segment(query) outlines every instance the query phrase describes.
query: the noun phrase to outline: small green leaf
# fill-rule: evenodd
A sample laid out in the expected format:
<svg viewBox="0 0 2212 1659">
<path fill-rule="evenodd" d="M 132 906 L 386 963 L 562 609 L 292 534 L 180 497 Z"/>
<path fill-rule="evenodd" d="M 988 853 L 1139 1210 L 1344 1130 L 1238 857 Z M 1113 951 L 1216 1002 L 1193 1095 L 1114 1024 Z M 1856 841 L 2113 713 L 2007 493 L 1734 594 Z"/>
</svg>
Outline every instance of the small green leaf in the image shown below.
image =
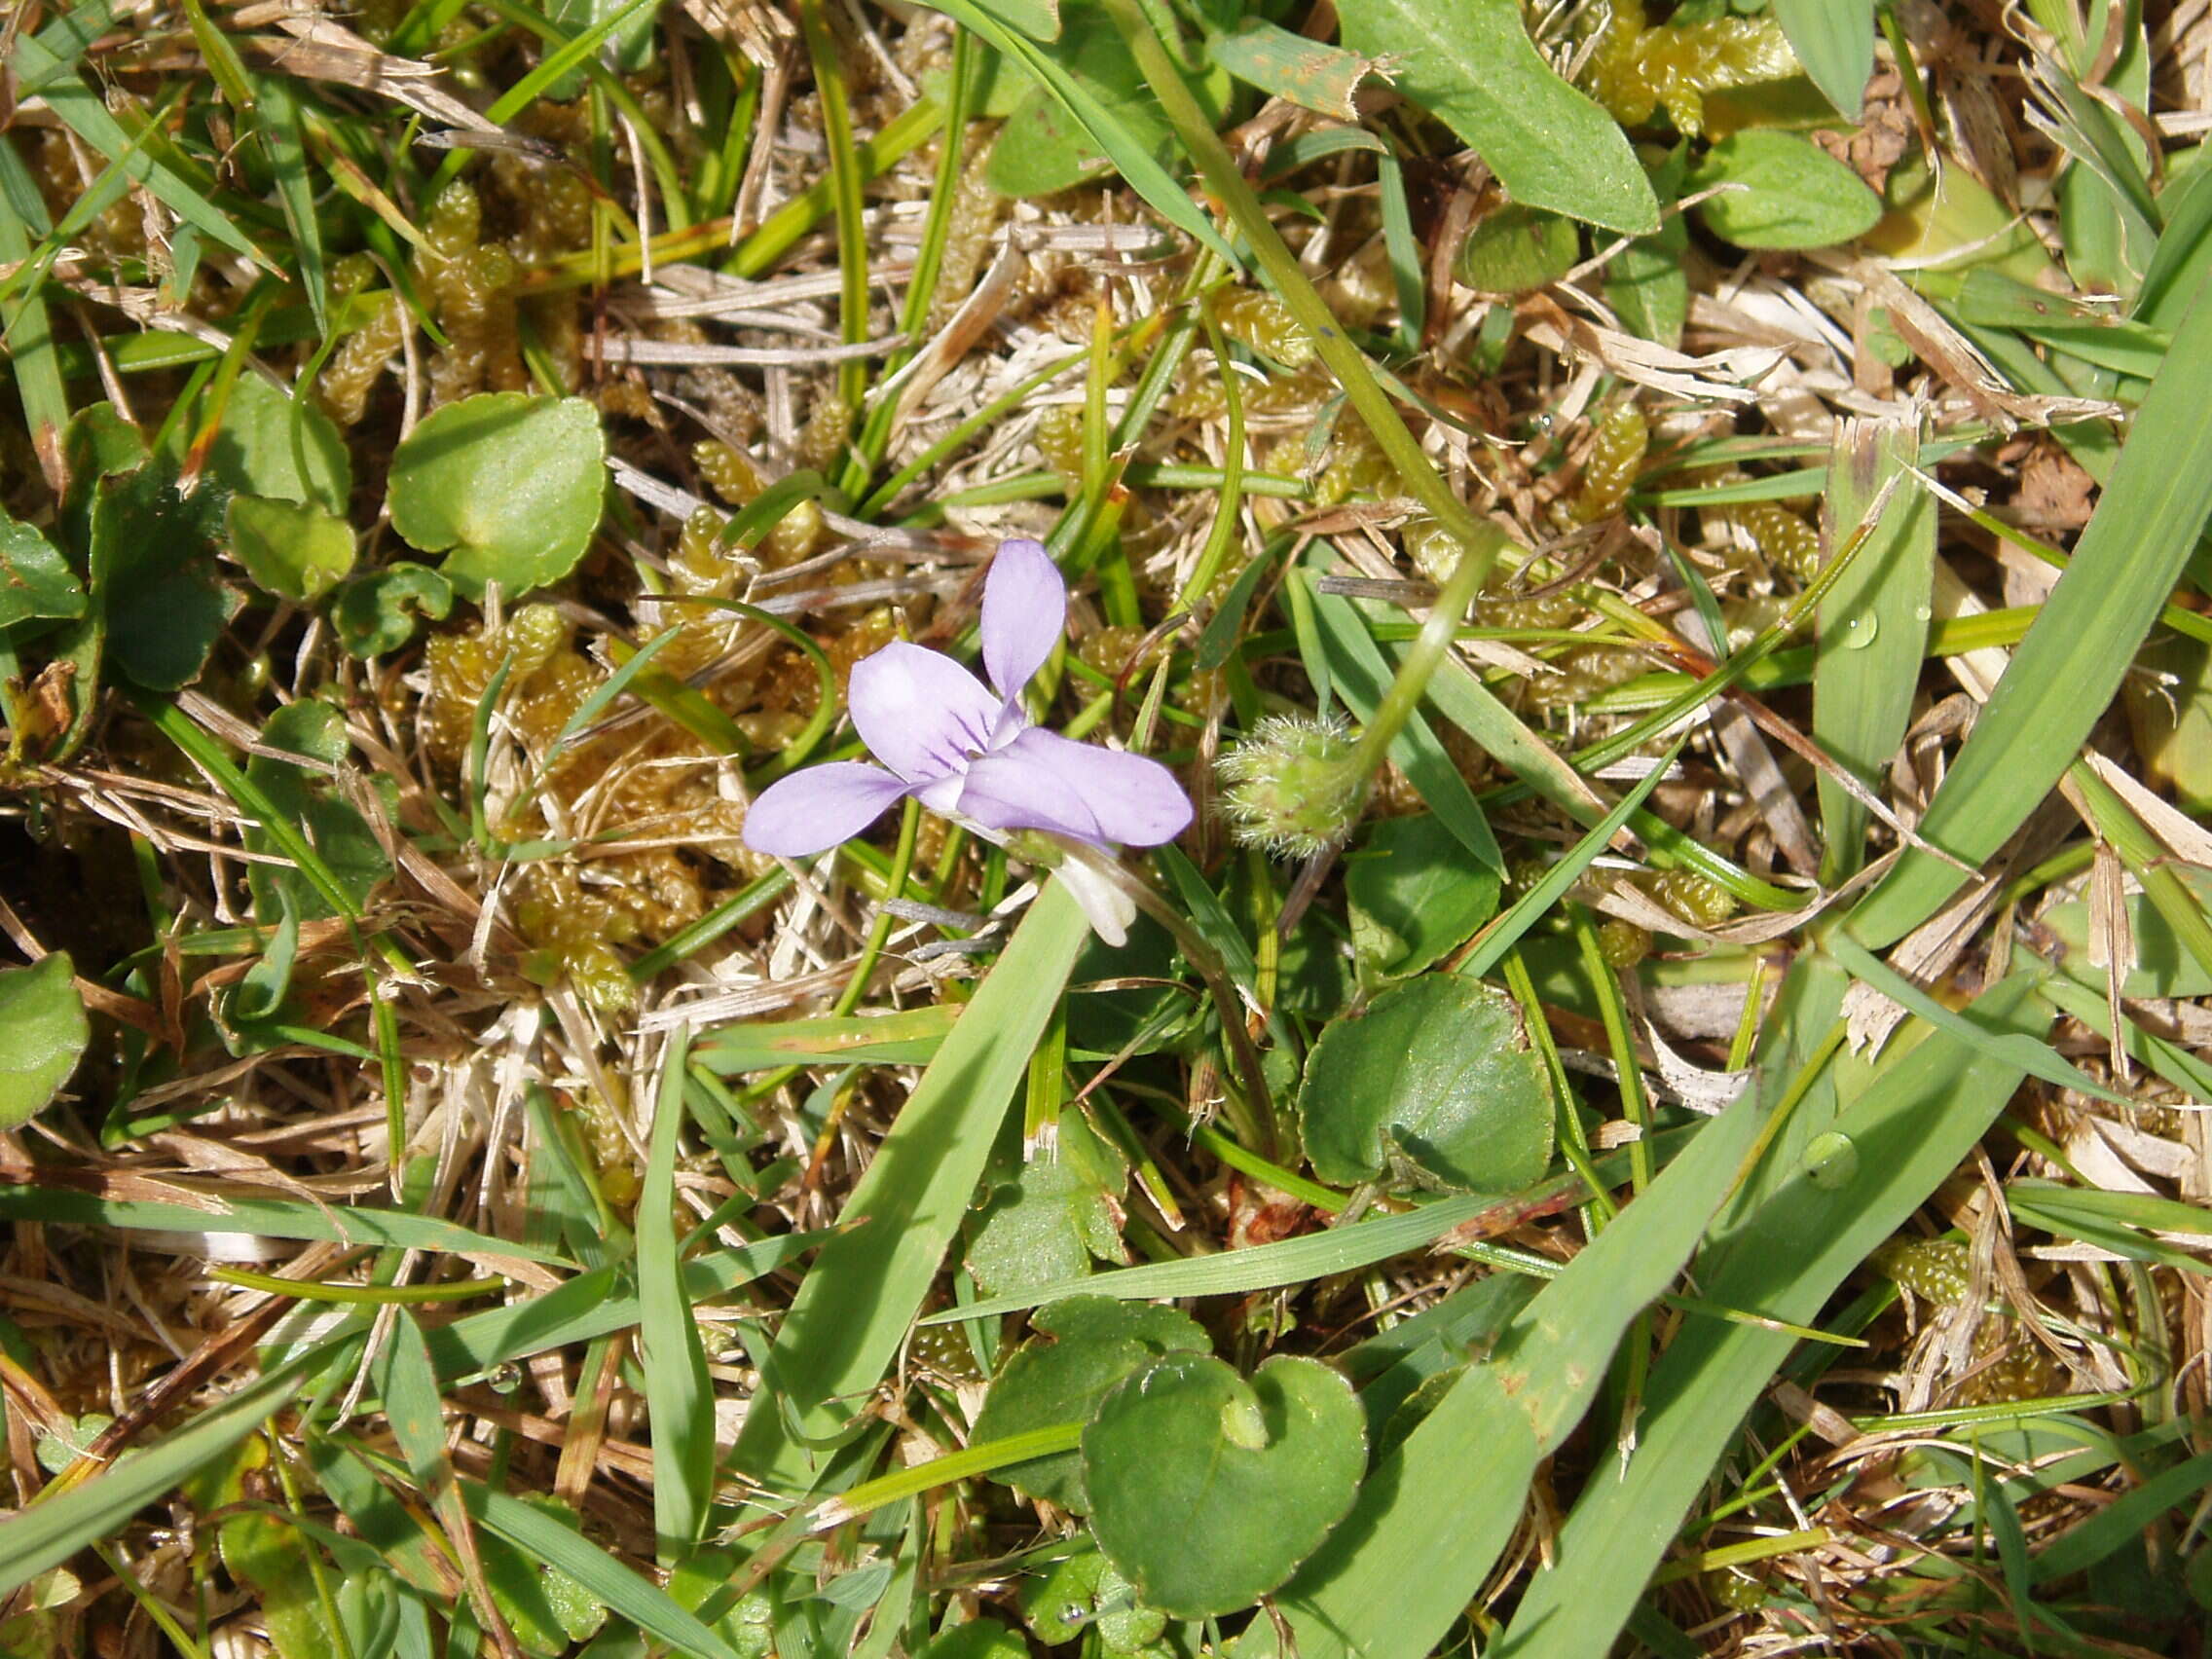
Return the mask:
<svg viewBox="0 0 2212 1659">
<path fill-rule="evenodd" d="M 73 963 L 66 952 L 53 952 L 31 967 L 0 970 L 0 1129 L 20 1126 L 50 1103 L 73 1071 L 88 1044 L 90 1032 L 81 997 L 75 987 Z"/>
<path fill-rule="evenodd" d="M 1572 221 L 1559 214 L 1515 203 L 1492 213 L 1473 228 L 1462 243 L 1457 256 L 1456 273 L 1463 284 L 1485 293 L 1519 295 L 1536 290 L 1566 275 L 1580 255 L 1579 236 Z"/>
<path fill-rule="evenodd" d="M 1518 0 L 1340 0 L 1344 45 L 1367 56 L 1393 58 L 1393 83 L 1412 102 L 1438 118 L 1480 154 L 1518 203 L 1556 211 L 1619 232 L 1645 235 L 1659 229 L 1658 204 L 1618 123 L 1557 75 L 1529 38 Z"/>
<path fill-rule="evenodd" d="M 459 591 L 474 600 L 495 580 L 510 599 L 561 578 L 576 566 L 598 525 L 605 485 L 606 442 L 597 411 L 588 401 L 502 392 L 474 395 L 435 411 L 394 451 L 387 492 L 393 526 L 410 543 L 424 551 L 448 554 L 442 571 Z"/>
<path fill-rule="evenodd" d="M 264 754 L 250 759 L 245 775 L 312 843 L 340 889 L 360 904 L 391 872 L 391 866 L 369 825 L 324 774 Z M 266 747 L 332 766 L 343 764 L 350 754 L 343 715 L 328 703 L 305 698 L 276 711 L 260 734 Z M 254 863 L 247 876 L 259 915 L 272 923 L 279 915 L 279 887 L 303 921 L 332 915 L 332 905 L 304 874 L 281 866 Z M 280 851 L 263 829 L 249 828 L 244 833 L 248 849 L 262 854 Z M 396 793 L 387 793 L 387 809 L 396 812 Z M 396 790 L 387 780 L 378 780 L 387 793 Z"/>
<path fill-rule="evenodd" d="M 309 399 L 294 397 L 258 374 L 248 372 L 237 381 L 206 461 L 205 477 L 230 492 L 297 503 L 311 503 L 340 516 L 347 512 L 351 492 L 351 463 L 344 439 L 334 422 Z"/>
<path fill-rule="evenodd" d="M 1127 1377 L 1168 1353 L 1209 1351 L 1206 1334 L 1193 1319 L 1171 1309 L 1086 1296 L 1058 1302 L 1031 1315 L 1038 1335 L 1017 1348 L 1001 1367 L 975 1424 L 973 1438 L 980 1442 L 1057 1425 L 1088 1421 L 1105 1395 Z M 1068 1452 L 1009 1466 L 992 1477 L 1077 1514 L 1088 1510 L 1078 1455 Z"/>
<path fill-rule="evenodd" d="M 1733 133 L 1714 146 L 1690 175 L 1686 187 L 1690 192 L 1732 186 L 1703 203 L 1697 210 L 1714 234 L 1745 248 L 1797 249 L 1827 246 L 1847 241 L 1870 230 L 1882 215 L 1881 202 L 1853 170 L 1799 134 L 1755 129 Z"/>
<path fill-rule="evenodd" d="M 1543 1174 L 1552 1153 L 1553 1106 L 1544 1067 L 1530 1043 L 1514 999 L 1494 987 L 1455 974 L 1418 979 L 1383 992 L 1365 1009 L 1331 1021 L 1309 1055 L 1299 1107 L 1309 1161 L 1319 1179 L 1346 1187 L 1414 1170 L 1429 1181 L 1467 1193 L 1505 1193 L 1529 1186 Z"/>
<path fill-rule="evenodd" d="M 433 569 L 410 562 L 402 562 L 348 579 L 341 587 L 330 612 L 335 631 L 348 651 L 358 658 L 369 659 L 404 646 L 414 636 L 418 615 L 440 621 L 449 613 L 454 597 L 453 584 Z"/>
<path fill-rule="evenodd" d="M 32 618 L 66 619 L 84 614 L 86 596 L 57 549 L 37 530 L 0 513 L 0 629 Z"/>
<path fill-rule="evenodd" d="M 965 1264 L 985 1293 L 996 1295 L 1070 1279 L 1087 1272 L 1092 1258 L 1118 1263 L 1126 1260 L 1121 1235 L 1121 1198 L 1126 1188 L 1127 1164 L 1116 1148 L 1090 1128 L 1078 1112 L 1061 1119 L 1056 1146 L 1032 1157 L 992 1192 L 974 1224 Z"/>
<path fill-rule="evenodd" d="M 1210 1617 L 1241 1609 L 1282 1583 L 1349 1510 L 1366 1458 L 1365 1418 L 1344 1377 L 1318 1361 L 1277 1355 L 1246 1382 L 1230 1365 L 1205 1354 L 1169 1355 L 1124 1381 L 1102 1403 L 1083 1438 L 1084 1478 L 1092 1501 L 1091 1525 L 1100 1546 L 1147 1604 L 1183 1618 Z"/>
<path fill-rule="evenodd" d="M 1689 231 L 1682 213 L 1669 213 L 1657 234 L 1637 239 L 1615 255 L 1605 269 L 1604 297 L 1628 332 L 1671 348 L 1678 347 L 1688 310 L 1688 283 L 1683 262 Z M 1653 160 L 1654 151 L 1644 151 L 1647 173 L 1663 206 L 1672 206 L 1678 199 L 1686 166 L 1686 147 L 1678 146 Z"/>
<path fill-rule="evenodd" d="M 232 497 L 227 515 L 232 551 L 258 586 L 275 597 L 298 603 L 313 603 L 352 570 L 356 544 L 350 524 L 318 505 L 240 494 Z"/>
<path fill-rule="evenodd" d="M 1501 885 L 1496 872 L 1472 861 L 1455 835 L 1431 813 L 1381 821 L 1362 851 L 1345 862 L 1355 958 L 1363 974 L 1384 977 L 1402 977 L 1417 974 L 1461 943 L 1496 912 Z"/>
<path fill-rule="evenodd" d="M 1078 1641 L 1086 1630 L 1096 1630 L 1101 1652 L 1108 1655 L 1130 1654 L 1158 1640 L 1165 1630 L 1166 1614 L 1139 1602 L 1129 1581 L 1099 1552 L 1086 1551 L 1054 1564 L 1043 1577 L 1026 1580 L 1019 1593 L 1019 1606 L 1033 1636 L 1050 1646 Z"/>
<path fill-rule="evenodd" d="M 921 1659 L 1028 1659 L 1028 1647 L 1017 1635 L 994 1619 L 978 1617 L 942 1631 L 922 1649 Z"/>
<path fill-rule="evenodd" d="M 477 1541 L 491 1597 L 524 1649 L 531 1654 L 550 1656 L 568 1653 L 573 1643 L 591 1639 L 608 1615 L 607 1605 L 567 1572 L 534 1558 L 500 1536 L 488 1531 L 479 1534 Z M 571 1507 L 549 1495 L 525 1493 L 519 1499 L 570 1531 L 580 1531 L 579 1520 Z"/>
<path fill-rule="evenodd" d="M 223 583 L 211 554 L 212 498 L 204 493 L 181 498 L 166 461 L 157 457 L 126 474 L 101 479 L 94 487 L 90 508 L 91 584 L 94 601 L 105 612 L 107 653 L 126 676 L 151 690 L 172 691 L 195 680 L 226 624 L 240 607 L 239 595 Z"/>
<path fill-rule="evenodd" d="M 1266 92 L 1341 121 L 1356 122 L 1359 116 L 1351 98 L 1356 89 L 1378 67 L 1370 58 L 1301 36 L 1258 16 L 1241 17 L 1228 31 L 1208 38 L 1207 53 L 1212 62 L 1239 80 Z"/>
</svg>

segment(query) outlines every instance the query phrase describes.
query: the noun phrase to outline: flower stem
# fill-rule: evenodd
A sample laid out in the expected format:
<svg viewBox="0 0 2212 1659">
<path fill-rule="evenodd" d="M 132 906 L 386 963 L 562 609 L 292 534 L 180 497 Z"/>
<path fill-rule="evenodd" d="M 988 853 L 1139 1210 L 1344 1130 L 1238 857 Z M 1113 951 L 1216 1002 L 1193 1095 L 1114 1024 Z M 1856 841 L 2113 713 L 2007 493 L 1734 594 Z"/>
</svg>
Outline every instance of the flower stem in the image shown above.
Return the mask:
<svg viewBox="0 0 2212 1659">
<path fill-rule="evenodd" d="M 1455 634 L 1488 574 L 1488 563 L 1463 553 L 1413 645 L 1401 662 L 1397 674 L 1362 732 L 1352 761 L 1361 780 L 1372 778 L 1384 760 L 1389 746 L 1415 711 L 1432 676 L 1452 646 Z"/>
<path fill-rule="evenodd" d="M 1246 1025 L 1243 1011 L 1220 957 L 1192 924 L 1145 880 L 1113 857 L 1080 843 L 1053 837 L 1068 855 L 1111 882 L 1168 932 L 1210 992 L 1242 1087 L 1227 1088 L 1224 1110 L 1242 1144 L 1270 1159 L 1277 1156 L 1280 1135 L 1278 1119 L 1258 1052 Z"/>
</svg>

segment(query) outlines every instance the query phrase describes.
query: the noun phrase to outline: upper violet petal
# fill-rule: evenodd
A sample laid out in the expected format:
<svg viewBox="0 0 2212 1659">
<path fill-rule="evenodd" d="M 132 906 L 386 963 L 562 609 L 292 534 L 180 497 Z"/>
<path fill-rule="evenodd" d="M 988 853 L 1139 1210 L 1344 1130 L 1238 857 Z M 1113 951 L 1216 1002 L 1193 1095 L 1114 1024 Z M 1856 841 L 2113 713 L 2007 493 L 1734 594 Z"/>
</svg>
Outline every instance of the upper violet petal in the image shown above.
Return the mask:
<svg viewBox="0 0 2212 1659">
<path fill-rule="evenodd" d="M 848 707 L 856 728 L 874 756 L 910 785 L 926 783 L 960 772 L 970 756 L 986 752 L 1004 706 L 971 674 L 947 656 L 897 641 L 855 664 L 849 681 Z"/>
<path fill-rule="evenodd" d="M 971 764 L 959 810 L 981 825 L 998 830 L 1032 829 L 1052 830 L 1093 843 L 1151 846 L 1173 840 L 1192 822 L 1193 805 L 1170 770 L 1148 758 L 1079 743 L 1041 728 L 1028 728 L 1002 751 Z"/>
<path fill-rule="evenodd" d="M 992 686 L 1010 703 L 1015 700 L 1048 658 L 1064 632 L 1067 603 L 1066 581 L 1041 541 L 1018 537 L 1002 542 L 986 579 L 981 607 L 980 633 L 984 664 Z"/>
<path fill-rule="evenodd" d="M 741 836 L 752 850 L 793 859 L 821 851 L 859 833 L 907 792 L 907 786 L 881 768 L 855 762 L 831 762 L 803 769 L 774 783 L 751 803 Z"/>
</svg>

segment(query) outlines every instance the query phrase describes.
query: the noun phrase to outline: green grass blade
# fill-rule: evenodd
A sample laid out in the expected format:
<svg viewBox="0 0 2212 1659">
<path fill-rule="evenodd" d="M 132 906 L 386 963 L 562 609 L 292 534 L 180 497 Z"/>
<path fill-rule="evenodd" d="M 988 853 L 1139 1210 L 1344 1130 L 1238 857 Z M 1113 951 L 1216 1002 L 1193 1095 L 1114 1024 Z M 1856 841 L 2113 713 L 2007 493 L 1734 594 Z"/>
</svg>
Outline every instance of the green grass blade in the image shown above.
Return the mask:
<svg viewBox="0 0 2212 1659">
<path fill-rule="evenodd" d="M 1699 1264 L 1706 1297 L 1791 1321 L 1813 1320 L 1836 1286 L 1957 1166 L 2019 1085 L 2021 1070 L 1937 1031 L 1837 1118 L 1833 1130 L 1856 1148 L 1856 1172 L 1837 1185 L 1796 1161 L 1764 1204 L 1716 1242 Z M 1789 1336 L 1752 1326 L 1702 1320 L 1684 1324 L 1649 1379 L 1638 1450 L 1622 1473 L 1591 1483 L 1562 1530 L 1556 1564 L 1534 1581 L 1495 1653 L 1521 1659 L 1574 1659 L 1607 1651 L 1725 1446 L 1793 1345 Z M 2028 1003 L 2032 978 L 2020 975 L 1978 999 L 1978 1015 L 2032 1041 L 2046 1018 Z"/>
<path fill-rule="evenodd" d="M 122 1458 L 71 1490 L 59 1491 L 0 1522 L 0 1595 L 7 1595 L 93 1541 L 114 1536 L 136 1512 L 242 1440 L 290 1397 L 300 1377 L 335 1358 L 335 1344 L 322 1344 L 299 1352 L 195 1419 L 189 1426 L 151 1447 Z"/>
<path fill-rule="evenodd" d="M 1056 1007 L 1088 925 L 1063 885 L 1055 881 L 1034 903 L 907 1101 L 846 1205 L 846 1216 L 866 1221 L 838 1232 L 822 1250 L 784 1319 L 764 1368 L 766 1381 L 731 1455 L 735 1468 L 773 1491 L 796 1494 L 812 1489 L 818 1461 L 808 1443 L 836 1435 L 878 1384 L 904 1338 L 981 1175 L 994 1135 L 1025 1074 L 1029 1054 Z"/>
<path fill-rule="evenodd" d="M 1937 520 L 1929 493 L 1907 469 L 1918 463 L 1918 441 L 1910 419 L 1843 422 L 1836 438 L 1827 504 L 1831 546 L 1840 545 L 1891 489 L 1874 530 L 1818 610 L 1813 733 L 1826 752 L 1869 786 L 1875 786 L 1903 739 L 1917 690 L 1931 620 Z M 1822 875 L 1830 885 L 1847 879 L 1863 866 L 1868 808 L 1825 772 L 1816 779 L 1825 841 Z"/>
<path fill-rule="evenodd" d="M 1773 10 L 1801 64 L 1820 91 L 1848 121 L 1859 120 L 1864 86 L 1873 69 L 1874 0 L 1773 0 Z"/>
<path fill-rule="evenodd" d="M 688 1050 L 688 1031 L 678 1030 L 665 1052 L 637 1215 L 638 1274 L 644 1369 L 653 1460 L 654 1524 L 660 1550 L 668 1560 L 703 1535 L 711 1498 L 715 1458 L 715 1411 L 704 1351 L 684 1288 L 676 1224 L 675 1164 L 683 1117 L 683 1085 Z"/>
<path fill-rule="evenodd" d="M 63 491 L 63 437 L 70 416 L 46 304 L 38 280 L 26 280 L 20 293 L 0 306 L 0 340 L 41 466 L 57 497 Z M 32 259 L 34 240 L 46 236 L 49 220 L 34 177 L 12 143 L 0 142 L 0 264 L 27 268 Z"/>
<path fill-rule="evenodd" d="M 2212 279 L 2205 279 L 2176 334 L 2173 350 L 2141 405 L 2115 470 L 2072 559 L 1937 790 L 1918 829 L 1922 837 L 1972 868 L 1985 863 L 2048 793 L 2103 713 L 2212 514 L 2212 424 L 2202 417 L 2203 387 L 2212 379 Z M 1851 933 L 1874 949 L 1893 943 L 1934 913 L 1965 878 L 1933 852 L 1909 848 L 1887 878 L 1850 914 Z"/>
<path fill-rule="evenodd" d="M 299 263 L 298 279 L 306 294 L 318 332 L 327 339 L 330 329 L 325 255 L 303 137 L 297 92 L 289 80 L 276 74 L 258 78 L 262 142 Z"/>
</svg>

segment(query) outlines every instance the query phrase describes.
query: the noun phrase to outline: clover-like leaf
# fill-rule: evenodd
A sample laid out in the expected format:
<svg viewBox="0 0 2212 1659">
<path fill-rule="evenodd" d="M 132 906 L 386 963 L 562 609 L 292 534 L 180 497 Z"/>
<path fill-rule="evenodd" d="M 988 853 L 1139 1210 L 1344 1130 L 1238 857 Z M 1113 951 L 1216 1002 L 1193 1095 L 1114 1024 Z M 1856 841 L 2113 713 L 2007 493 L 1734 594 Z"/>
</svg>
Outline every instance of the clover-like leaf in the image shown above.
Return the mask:
<svg viewBox="0 0 2212 1659">
<path fill-rule="evenodd" d="M 24 1124 L 51 1102 L 74 1070 L 91 1036 L 81 997 L 75 986 L 73 963 L 67 952 L 54 952 L 30 967 L 0 970 L 0 1128 L 13 1128 Z"/>
<path fill-rule="evenodd" d="M 238 494 L 232 497 L 226 516 L 231 549 L 259 588 L 275 596 L 297 603 L 313 603 L 351 571 L 356 552 L 352 530 L 345 520 L 317 504 Z"/>
<path fill-rule="evenodd" d="M 0 513 L 0 629 L 33 618 L 65 619 L 83 615 L 87 598 L 58 550 L 36 529 Z"/>
<path fill-rule="evenodd" d="M 1385 1177 L 1403 1161 L 1428 1182 L 1465 1192 L 1499 1193 L 1516 1190 L 1541 1177 L 1552 1153 L 1553 1108 L 1548 1078 L 1522 1023 L 1518 1004 L 1498 989 L 1455 975 L 1433 975 L 1388 989 L 1362 1011 L 1340 1017 L 1326 1028 L 1309 1054 L 1300 1094 L 1300 1109 L 1309 1160 L 1321 1180 L 1346 1186 Z"/>
<path fill-rule="evenodd" d="M 1496 872 L 1472 861 L 1456 835 L 1433 814 L 1417 814 L 1379 822 L 1359 855 L 1346 861 L 1346 877 L 1355 956 L 1364 976 L 1401 978 L 1419 972 L 1464 941 L 1497 911 L 1500 884 Z"/>
<path fill-rule="evenodd" d="M 1051 1304 L 1032 1314 L 1032 1325 L 1041 1333 L 1015 1350 L 1001 1367 L 975 1424 L 974 1438 L 979 1442 L 1057 1425 L 1088 1421 L 1102 1398 L 1123 1380 L 1169 1352 L 1208 1352 L 1208 1339 L 1195 1321 L 1173 1309 L 1088 1295 Z M 1078 1455 L 1069 1453 L 1032 1459 L 997 1470 L 995 1478 L 1078 1514 L 1088 1509 Z"/>
<path fill-rule="evenodd" d="M 1727 186 L 1696 209 L 1712 232 L 1743 248 L 1796 249 L 1827 246 L 1846 241 L 1872 229 L 1883 213 L 1881 202 L 1857 173 L 1801 135 L 1768 129 L 1751 129 L 1733 133 L 1714 146 L 1686 179 L 1685 194 Z"/>
<path fill-rule="evenodd" d="M 366 660 L 403 646 L 414 637 L 419 616 L 440 621 L 449 613 L 454 598 L 453 584 L 435 570 L 411 562 L 401 562 L 350 578 L 340 587 L 330 612 L 335 632 L 349 653 Z"/>
<path fill-rule="evenodd" d="M 387 491 L 393 525 L 403 538 L 425 552 L 447 554 L 442 572 L 466 598 L 480 598 L 491 581 L 512 598 L 562 578 L 580 561 L 599 520 L 605 485 L 606 442 L 597 410 L 585 400 L 500 392 L 466 397 L 431 413 L 394 451 Z"/>
<path fill-rule="evenodd" d="M 1351 1387 L 1342 1376 L 1319 1361 L 1277 1355 L 1247 1380 L 1211 1355 L 1170 1354 L 1123 1382 L 1105 1398 L 1083 1437 L 1082 1458 L 1093 1535 L 1144 1603 L 1185 1619 L 1235 1612 L 1278 1586 L 1326 1537 L 1352 1504 L 1366 1460 L 1365 1422 Z"/>
</svg>

